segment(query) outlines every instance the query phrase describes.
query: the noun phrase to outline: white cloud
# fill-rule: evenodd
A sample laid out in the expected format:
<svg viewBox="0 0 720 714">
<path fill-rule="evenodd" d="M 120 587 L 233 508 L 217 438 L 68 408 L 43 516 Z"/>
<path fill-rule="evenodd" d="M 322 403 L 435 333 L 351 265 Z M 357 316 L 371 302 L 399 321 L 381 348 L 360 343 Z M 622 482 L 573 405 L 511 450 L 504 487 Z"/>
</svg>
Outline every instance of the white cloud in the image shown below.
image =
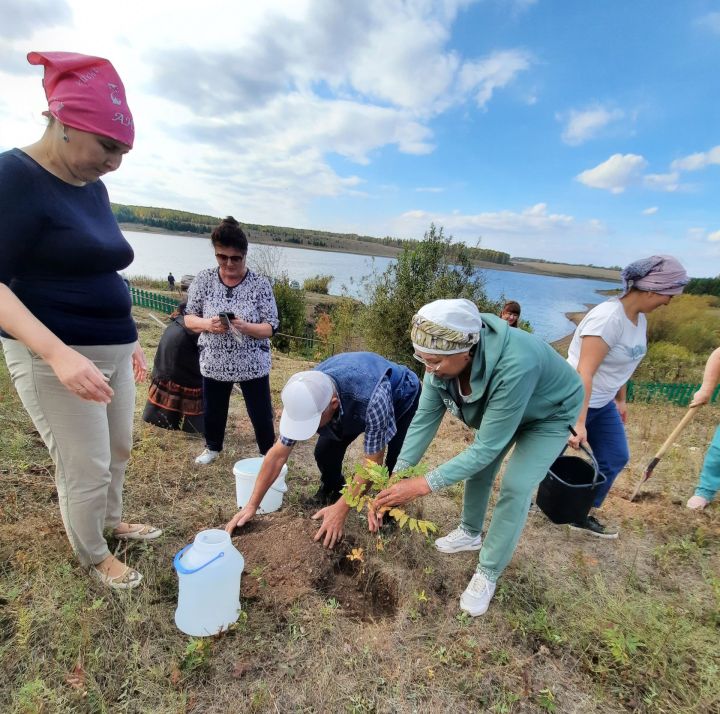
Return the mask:
<svg viewBox="0 0 720 714">
<path fill-rule="evenodd" d="M 711 12 L 702 16 L 696 20 L 696 24 L 713 33 L 720 35 L 720 12 Z"/>
<path fill-rule="evenodd" d="M 577 175 L 576 179 L 589 187 L 607 190 L 615 194 L 622 193 L 628 186 L 638 183 L 641 179 L 642 173 L 648 162 L 642 156 L 633 154 L 614 154 L 604 162 L 593 168 L 584 171 Z"/>
<path fill-rule="evenodd" d="M 458 86 L 462 94 L 473 93 L 477 104 L 482 108 L 489 102 L 496 90 L 504 87 L 514 80 L 517 74 L 530 68 L 532 61 L 532 57 L 528 52 L 520 50 L 505 50 L 496 52 L 480 60 L 465 62 L 460 70 Z"/>
<path fill-rule="evenodd" d="M 408 211 L 397 217 L 384 227 L 386 233 L 408 238 L 421 237 L 431 223 L 444 227 L 445 234 L 474 246 L 480 237 L 482 246 L 507 252 L 516 255 L 539 255 L 538 251 L 547 258 L 568 261 L 574 251 L 592 248 L 595 255 L 603 255 L 607 229 L 604 223 L 596 219 L 578 221 L 571 215 L 550 212 L 546 203 L 539 203 L 518 211 L 504 210 L 467 214 L 459 211 L 435 212 L 420 209 Z"/>
<path fill-rule="evenodd" d="M 221 215 L 230 212 L 252 222 L 307 224 L 306 211 L 315 198 L 361 194 L 362 182 L 352 169 L 334 159 L 339 156 L 361 166 L 372 162 L 382 150 L 422 156 L 435 150 L 430 122 L 450 107 L 476 102 L 486 108 L 491 97 L 532 65 L 532 58 L 521 49 L 507 49 L 481 57 L 465 56 L 450 46 L 453 24 L 471 0 L 371 0 L 361 3 L 339 3 L 334 0 L 265 0 L 261 3 L 235 3 L 228 0 L 205 0 L 201 12 L 166 0 L 143 4 L 141 19 L 133 12 L 115 14 L 111 25 L 92 0 L 0 0 L 22 9 L 10 33 L 3 25 L 0 71 L 3 93 L 0 109 L 0 149 L 32 143 L 42 131 L 40 69 L 27 66 L 23 59 L 29 46 L 66 48 L 112 58 L 125 83 L 137 126 L 137 144 L 119 172 L 107 178 L 114 201 L 160 205 Z M 40 20 L 29 24 L 25 19 L 32 10 Z"/>
<path fill-rule="evenodd" d="M 707 240 L 710 242 L 720 242 L 720 230 L 717 230 L 712 232 L 707 235 Z"/>
<path fill-rule="evenodd" d="M 642 209 L 642 214 L 645 215 L 653 215 L 657 213 L 659 209 L 657 206 L 652 206 L 654 207 L 649 207 L 643 210 Z"/>
<path fill-rule="evenodd" d="M 659 174 L 646 174 L 643 178 L 643 182 L 645 186 L 651 189 L 669 192 L 677 191 L 679 187 L 679 176 L 678 172 L 669 172 L 671 173 Z"/>
<path fill-rule="evenodd" d="M 556 117 L 562 121 L 567 121 L 561 137 L 564 142 L 570 145 L 579 145 L 590 139 L 595 137 L 609 124 L 624 118 L 625 114 L 621 109 L 610 109 L 597 105 L 584 110 L 571 109 L 566 116 L 561 114 Z"/>
<path fill-rule="evenodd" d="M 671 169 L 675 171 L 696 171 L 707 167 L 707 166 L 720 164 L 720 144 L 705 152 L 698 152 L 676 160 L 671 163 Z"/>
</svg>

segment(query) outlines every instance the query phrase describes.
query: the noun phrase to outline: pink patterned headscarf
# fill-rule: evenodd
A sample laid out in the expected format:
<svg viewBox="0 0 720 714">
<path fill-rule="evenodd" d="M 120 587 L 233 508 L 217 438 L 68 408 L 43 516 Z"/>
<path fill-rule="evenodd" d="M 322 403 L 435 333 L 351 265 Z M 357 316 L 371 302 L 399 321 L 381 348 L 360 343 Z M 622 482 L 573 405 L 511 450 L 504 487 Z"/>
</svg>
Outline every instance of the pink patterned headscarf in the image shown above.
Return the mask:
<svg viewBox="0 0 720 714">
<path fill-rule="evenodd" d="M 656 255 L 633 262 L 620 273 L 624 283 L 624 294 L 628 293 L 631 288 L 666 295 L 676 295 L 682 293 L 684 287 L 689 281 L 687 272 L 677 259 L 669 255 Z"/>
<path fill-rule="evenodd" d="M 132 148 L 134 140 L 134 124 L 131 112 L 126 102 L 124 86 L 114 67 L 107 59 L 68 52 L 30 52 L 27 56 L 29 64 L 45 66 L 43 84 L 50 113 L 62 123 L 77 129 L 109 137 Z"/>
</svg>

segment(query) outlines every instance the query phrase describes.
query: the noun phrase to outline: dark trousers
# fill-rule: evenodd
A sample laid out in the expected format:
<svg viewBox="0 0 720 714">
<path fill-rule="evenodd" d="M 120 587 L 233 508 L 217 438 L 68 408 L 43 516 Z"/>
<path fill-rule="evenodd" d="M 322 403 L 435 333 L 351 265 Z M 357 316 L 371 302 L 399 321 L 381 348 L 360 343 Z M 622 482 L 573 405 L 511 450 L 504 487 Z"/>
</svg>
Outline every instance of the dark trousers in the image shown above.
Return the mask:
<svg viewBox="0 0 720 714">
<path fill-rule="evenodd" d="M 271 399 L 269 376 L 238 382 L 243 395 L 247 411 L 253 427 L 257 444 L 261 454 L 265 455 L 275 442 L 274 420 Z M 209 450 L 221 451 L 223 447 L 230 397 L 234 383 L 221 381 L 203 377 L 203 399 L 206 445 Z"/>
<path fill-rule="evenodd" d="M 360 434 L 343 439 L 337 440 L 328 437 L 320 436 L 315 447 L 314 456 L 321 475 L 322 490 L 336 499 L 345 483 L 342 468 L 345 454 L 349 446 Z M 393 471 L 410 424 L 419 404 L 420 393 L 419 392 L 408 411 L 396 422 L 397 432 L 386 447 L 385 464 L 391 474 Z"/>
</svg>

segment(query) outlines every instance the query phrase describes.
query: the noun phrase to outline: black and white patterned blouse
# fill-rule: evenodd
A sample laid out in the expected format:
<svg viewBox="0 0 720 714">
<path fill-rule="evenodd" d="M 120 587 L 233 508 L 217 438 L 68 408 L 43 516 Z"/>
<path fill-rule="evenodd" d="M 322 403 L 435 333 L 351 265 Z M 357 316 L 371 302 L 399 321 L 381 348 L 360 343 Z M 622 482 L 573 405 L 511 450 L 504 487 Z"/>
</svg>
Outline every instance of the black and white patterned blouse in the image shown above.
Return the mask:
<svg viewBox="0 0 720 714">
<path fill-rule="evenodd" d="M 221 312 L 233 312 L 236 317 L 252 323 L 269 323 L 274 331 L 279 327 L 277 308 L 271 285 L 268 279 L 249 270 L 240 284 L 231 288 L 221 282 L 218 268 L 209 268 L 198 273 L 188 289 L 187 314 L 208 318 L 216 316 Z M 244 381 L 268 375 L 271 367 L 270 339 L 266 338 L 257 339 L 247 335 L 239 335 L 238 340 L 230 333 L 217 334 L 202 332 L 198 341 L 200 352 L 200 368 L 203 376 L 220 381 Z"/>
</svg>

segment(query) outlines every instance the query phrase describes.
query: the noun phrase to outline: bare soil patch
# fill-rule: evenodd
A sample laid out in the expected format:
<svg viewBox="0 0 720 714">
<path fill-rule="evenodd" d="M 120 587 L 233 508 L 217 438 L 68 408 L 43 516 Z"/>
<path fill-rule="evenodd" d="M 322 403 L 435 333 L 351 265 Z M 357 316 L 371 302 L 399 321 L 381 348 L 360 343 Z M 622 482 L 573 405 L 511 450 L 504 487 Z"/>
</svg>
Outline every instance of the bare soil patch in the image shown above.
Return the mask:
<svg viewBox="0 0 720 714">
<path fill-rule="evenodd" d="M 391 575 L 375 567 L 370 568 L 362 561 L 355 561 L 348 558 L 354 543 L 352 538 L 346 540 L 332 552 L 313 540 L 319 524 L 309 518 L 312 511 L 304 513 L 291 508 L 259 518 L 250 523 L 233 541 L 246 560 L 241 590 L 243 599 L 260 604 L 281 613 L 301 599 L 333 600 L 341 615 L 362 620 L 376 620 L 391 616 L 395 613 L 399 594 L 399 585 Z"/>
</svg>

